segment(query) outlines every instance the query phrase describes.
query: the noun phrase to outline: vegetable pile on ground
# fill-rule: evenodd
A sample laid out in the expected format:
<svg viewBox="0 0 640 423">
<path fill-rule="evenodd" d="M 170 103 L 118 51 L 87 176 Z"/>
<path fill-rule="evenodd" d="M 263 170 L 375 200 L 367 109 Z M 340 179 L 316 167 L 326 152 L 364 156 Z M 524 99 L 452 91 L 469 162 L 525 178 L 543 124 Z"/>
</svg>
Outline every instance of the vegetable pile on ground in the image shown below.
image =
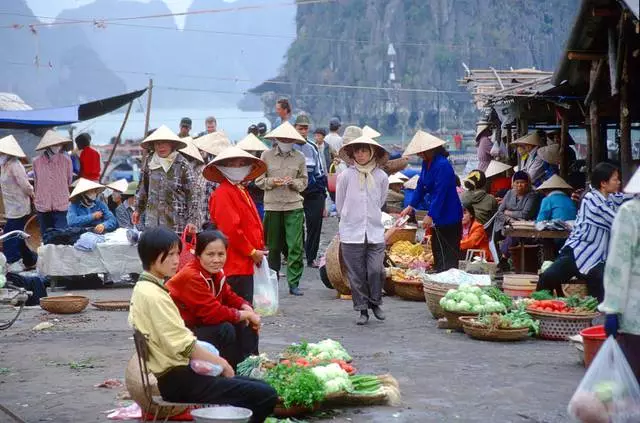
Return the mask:
<svg viewBox="0 0 640 423">
<path fill-rule="evenodd" d="M 440 306 L 446 311 L 457 313 L 501 313 L 506 311 L 507 307 L 501 302 L 496 300 L 484 292 L 480 287 L 469 285 L 462 285 L 457 289 L 450 289 L 440 301 Z"/>
<path fill-rule="evenodd" d="M 414 244 L 408 241 L 398 241 L 392 245 L 389 251 L 389 258 L 397 265 L 403 267 L 429 269 L 433 262 L 433 256 L 431 252 L 426 249 L 422 244 Z"/>
<path fill-rule="evenodd" d="M 325 387 L 323 383 L 310 369 L 298 366 L 277 365 L 266 372 L 264 380 L 274 388 L 277 392 L 281 402 L 285 408 L 289 408 L 293 406 L 301 406 L 309 408 L 313 408 L 325 398 Z"/>
<path fill-rule="evenodd" d="M 303 341 L 299 344 L 291 344 L 285 351 L 285 356 L 293 357 L 298 356 L 310 360 L 318 359 L 319 360 L 335 360 L 351 361 L 352 359 L 346 349 L 338 342 L 330 339 L 326 339 L 317 343 L 308 343 Z"/>
<path fill-rule="evenodd" d="M 579 298 L 578 296 L 571 296 L 566 298 L 549 299 L 545 300 L 536 300 L 528 305 L 527 309 L 533 311 L 537 311 L 562 314 L 589 314 L 597 311 L 598 301 L 596 298 L 592 297 Z"/>
<path fill-rule="evenodd" d="M 481 315 L 475 322 L 490 330 L 501 329 L 515 329 L 528 328 L 530 335 L 534 336 L 539 334 L 539 321 L 532 319 L 530 315 L 523 310 L 515 310 L 502 315 L 497 313 Z"/>
<path fill-rule="evenodd" d="M 423 270 L 417 269 L 404 269 L 396 267 L 392 267 L 387 269 L 387 274 L 391 276 L 392 280 L 397 281 L 403 281 L 424 282 L 426 274 Z"/>
<path fill-rule="evenodd" d="M 347 372 L 342 369 L 337 363 L 332 363 L 325 366 L 318 366 L 311 369 L 312 373 L 323 383 L 325 395 L 328 395 L 341 392 L 350 392 L 353 388 L 351 381 Z"/>
</svg>

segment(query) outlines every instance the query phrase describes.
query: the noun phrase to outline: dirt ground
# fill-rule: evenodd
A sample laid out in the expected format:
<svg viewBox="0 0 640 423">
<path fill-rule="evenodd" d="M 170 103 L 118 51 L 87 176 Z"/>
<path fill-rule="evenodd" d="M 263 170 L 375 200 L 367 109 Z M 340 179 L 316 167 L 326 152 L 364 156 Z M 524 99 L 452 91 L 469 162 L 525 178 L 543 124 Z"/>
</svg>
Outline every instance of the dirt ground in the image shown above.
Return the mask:
<svg viewBox="0 0 640 423">
<path fill-rule="evenodd" d="M 399 380 L 404 404 L 400 407 L 367 407 L 338 409 L 327 414 L 323 418 L 338 422 L 567 422 L 566 406 L 584 372 L 574 348 L 567 343 L 532 340 L 514 344 L 494 343 L 472 340 L 465 335 L 437 329 L 424 303 L 404 301 L 393 297 L 385 299 L 386 322 L 372 321 L 365 327 L 356 326 L 350 302 L 336 299 L 335 292 L 323 286 L 315 269 L 307 268 L 301 285 L 306 295 L 300 298 L 290 297 L 281 285 L 281 311 L 278 316 L 266 318 L 261 338 L 261 351 L 273 355 L 291 343 L 302 339 L 313 341 L 329 338 L 339 340 L 352 353 L 356 367 L 363 373 L 391 373 Z M 135 350 L 125 312 L 103 312 L 89 306 L 82 314 L 68 316 L 54 316 L 38 308 L 27 309 L 13 327 L 0 333 L 0 403 L 28 422 L 107 422 L 106 411 L 120 406 L 115 390 L 93 387 L 109 378 L 124 379 L 125 366 Z M 76 290 L 72 292 L 98 299 L 130 299 L 131 287 L 95 290 Z M 326 219 L 322 250 L 336 231 L 336 220 Z M 43 331 L 32 331 L 33 326 L 43 321 L 53 322 L 54 328 Z M 12 421 L 0 411 L 0 422 Z"/>
</svg>

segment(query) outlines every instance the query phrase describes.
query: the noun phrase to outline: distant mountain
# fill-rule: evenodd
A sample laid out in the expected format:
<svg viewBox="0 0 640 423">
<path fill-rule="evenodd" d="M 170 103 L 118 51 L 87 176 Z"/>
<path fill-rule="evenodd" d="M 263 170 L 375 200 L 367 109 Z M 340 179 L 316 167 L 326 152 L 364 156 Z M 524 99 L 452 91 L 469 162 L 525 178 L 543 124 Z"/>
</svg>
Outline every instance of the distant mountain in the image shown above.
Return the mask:
<svg viewBox="0 0 640 423">
<path fill-rule="evenodd" d="M 0 15 L 0 26 L 16 25 L 16 29 L 2 29 L 2 43 L 0 43 L 0 91 L 15 92 L 33 107 L 46 107 L 73 104 L 79 101 L 96 99 L 122 93 L 127 89 L 125 82 L 109 70 L 90 45 L 83 30 L 76 26 L 67 28 L 63 33 L 54 28 L 40 26 L 35 28 L 35 34 L 27 26 L 38 21 L 24 0 L 6 0 L 1 3 L 4 14 Z M 83 71 L 86 68 L 92 69 L 92 72 Z"/>
</svg>

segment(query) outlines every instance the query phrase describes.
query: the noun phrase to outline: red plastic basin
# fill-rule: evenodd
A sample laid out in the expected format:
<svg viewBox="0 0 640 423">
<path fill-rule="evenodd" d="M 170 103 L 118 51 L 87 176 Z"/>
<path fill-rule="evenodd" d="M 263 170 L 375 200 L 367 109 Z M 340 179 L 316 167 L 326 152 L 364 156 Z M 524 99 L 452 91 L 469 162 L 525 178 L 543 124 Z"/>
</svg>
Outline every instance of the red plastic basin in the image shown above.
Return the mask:
<svg viewBox="0 0 640 423">
<path fill-rule="evenodd" d="M 584 329 L 580 333 L 583 339 L 584 353 L 584 364 L 587 369 L 607 337 L 603 325 L 598 325 Z"/>
</svg>

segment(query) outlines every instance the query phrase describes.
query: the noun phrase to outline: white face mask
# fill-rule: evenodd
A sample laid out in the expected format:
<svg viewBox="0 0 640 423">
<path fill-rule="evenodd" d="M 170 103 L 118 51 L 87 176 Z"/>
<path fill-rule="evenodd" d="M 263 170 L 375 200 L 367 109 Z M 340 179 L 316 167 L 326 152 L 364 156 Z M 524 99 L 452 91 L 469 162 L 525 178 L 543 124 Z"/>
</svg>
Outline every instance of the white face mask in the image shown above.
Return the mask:
<svg viewBox="0 0 640 423">
<path fill-rule="evenodd" d="M 93 192 L 89 192 L 85 194 L 87 198 L 88 198 L 93 201 L 95 201 L 97 197 L 97 193 Z"/>
<path fill-rule="evenodd" d="M 281 151 L 286 153 L 292 151 L 294 143 L 288 143 L 280 141 L 277 141 L 277 145 L 278 145 Z"/>
<path fill-rule="evenodd" d="M 251 172 L 252 166 L 248 165 L 250 166 L 234 167 L 216 166 L 221 173 L 231 182 L 235 184 L 242 182 L 247 176 Z"/>
</svg>

